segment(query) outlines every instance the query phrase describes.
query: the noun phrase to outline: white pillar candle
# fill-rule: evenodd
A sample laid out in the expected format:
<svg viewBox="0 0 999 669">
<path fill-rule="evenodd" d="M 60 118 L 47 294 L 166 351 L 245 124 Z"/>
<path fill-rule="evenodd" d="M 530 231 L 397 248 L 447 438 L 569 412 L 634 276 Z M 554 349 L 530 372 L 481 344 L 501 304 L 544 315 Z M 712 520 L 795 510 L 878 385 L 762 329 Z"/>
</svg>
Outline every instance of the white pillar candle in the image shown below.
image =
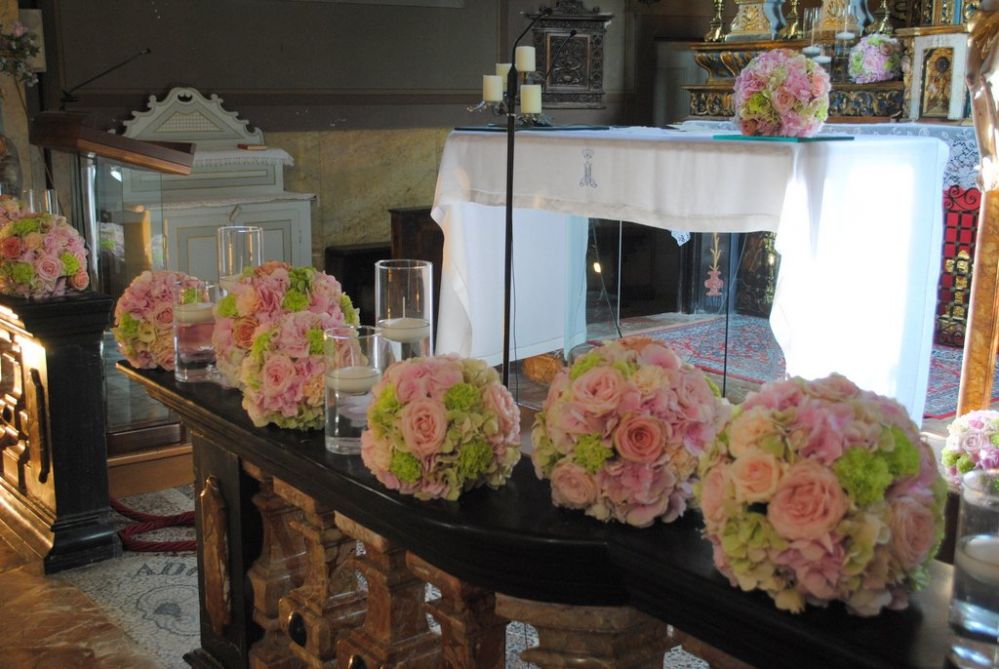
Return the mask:
<svg viewBox="0 0 999 669">
<path fill-rule="evenodd" d="M 538 84 L 530 84 L 521 86 L 521 111 L 525 114 L 540 114 L 542 110 L 542 103 L 541 86 Z"/>
<path fill-rule="evenodd" d="M 530 46 L 518 46 L 515 51 L 515 60 L 518 73 L 523 73 L 534 72 L 536 69 L 535 52 L 535 48 Z"/>
<path fill-rule="evenodd" d="M 502 81 L 503 91 L 507 90 L 507 85 L 509 72 L 512 66 L 512 63 L 497 63 L 495 67 L 496 75 L 501 77 Z"/>
<path fill-rule="evenodd" d="M 502 101 L 503 95 L 503 78 L 497 75 L 483 75 L 483 100 L 487 102 L 498 102 Z"/>
</svg>

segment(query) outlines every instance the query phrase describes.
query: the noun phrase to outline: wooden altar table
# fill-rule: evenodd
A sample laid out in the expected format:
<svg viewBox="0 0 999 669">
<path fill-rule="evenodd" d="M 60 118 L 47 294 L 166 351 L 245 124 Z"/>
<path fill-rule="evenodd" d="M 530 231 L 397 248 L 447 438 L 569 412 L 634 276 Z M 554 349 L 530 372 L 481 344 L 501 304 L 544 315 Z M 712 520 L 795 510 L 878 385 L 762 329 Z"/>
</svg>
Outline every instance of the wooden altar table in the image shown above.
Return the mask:
<svg viewBox="0 0 999 669">
<path fill-rule="evenodd" d="M 512 358 L 522 358 L 580 343 L 585 332 L 586 217 L 622 220 L 666 229 L 696 232 L 774 231 L 781 262 L 770 321 L 790 374 L 812 379 L 838 371 L 862 387 L 897 399 L 920 424 L 927 388 L 943 230 L 940 198 L 948 147 L 932 137 L 858 136 L 855 140 L 802 143 L 715 140 L 712 131 L 684 132 L 653 128 L 614 128 L 601 131 L 524 131 L 517 134 L 514 188 L 514 305 Z M 501 350 L 506 138 L 501 132 L 453 131 L 446 142 L 439 172 L 433 215 L 446 233 L 436 352 L 454 352 L 499 363 Z"/>
<path fill-rule="evenodd" d="M 254 427 L 240 405 L 240 393 L 208 384 L 177 384 L 171 372 L 136 370 L 121 362 L 118 368 L 179 415 L 190 430 L 195 458 L 201 607 L 201 646 L 187 657 L 195 667 L 335 667 L 346 669 L 354 654 L 364 655 L 367 667 L 427 666 L 472 667 L 502 667 L 502 615 L 544 626 L 532 660 L 544 667 L 562 667 L 552 657 L 594 660 L 599 652 L 621 653 L 594 667 L 661 667 L 666 622 L 760 669 L 815 667 L 862 669 L 943 669 L 952 568 L 934 562 L 930 587 L 914 596 L 910 609 L 865 619 L 847 615 L 840 604 L 795 615 L 779 611 L 764 594 L 739 592 L 712 568 L 710 544 L 701 538 L 701 517 L 691 510 L 678 522 L 642 530 L 599 523 L 579 513 L 552 507 L 548 483 L 537 480 L 526 456 L 505 488 L 476 490 L 454 503 L 422 503 L 382 488 L 357 457 L 327 454 L 322 433 Z M 442 640 L 427 632 L 422 610 L 423 579 L 433 581 L 444 594 L 430 609 L 444 628 Z M 354 586 L 353 568 L 362 569 L 369 583 L 367 599 Z M 364 541 L 367 553 L 362 559 L 352 555 L 354 538 Z"/>
</svg>

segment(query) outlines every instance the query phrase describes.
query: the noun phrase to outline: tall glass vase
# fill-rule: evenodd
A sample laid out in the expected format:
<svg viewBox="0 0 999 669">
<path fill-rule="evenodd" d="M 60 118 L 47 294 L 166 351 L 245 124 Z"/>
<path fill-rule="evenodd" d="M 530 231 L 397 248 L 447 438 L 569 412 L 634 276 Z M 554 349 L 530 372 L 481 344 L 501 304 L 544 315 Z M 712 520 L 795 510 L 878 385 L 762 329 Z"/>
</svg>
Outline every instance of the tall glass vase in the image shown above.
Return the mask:
<svg viewBox="0 0 999 669">
<path fill-rule="evenodd" d="M 390 344 L 393 357 L 396 361 L 433 355 L 431 339 L 434 314 L 432 276 L 432 263 L 420 260 L 380 260 L 375 265 L 375 298 L 376 324 L 379 332 Z"/>
</svg>

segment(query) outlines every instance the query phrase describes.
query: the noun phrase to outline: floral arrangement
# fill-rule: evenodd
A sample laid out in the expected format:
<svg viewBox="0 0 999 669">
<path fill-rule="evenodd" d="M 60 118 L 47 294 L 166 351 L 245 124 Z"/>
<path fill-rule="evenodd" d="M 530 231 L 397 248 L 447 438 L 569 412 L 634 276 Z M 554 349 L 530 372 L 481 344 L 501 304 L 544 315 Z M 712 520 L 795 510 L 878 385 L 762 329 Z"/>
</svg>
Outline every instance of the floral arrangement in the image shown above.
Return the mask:
<svg viewBox="0 0 999 669">
<path fill-rule="evenodd" d="M 330 316 L 332 325 L 342 324 L 359 325 L 359 316 L 349 297 L 342 292 L 339 282 L 333 277 L 309 267 L 294 268 L 286 263 L 273 261 L 245 271 L 237 283 L 217 305 L 213 343 L 216 353 L 216 366 L 230 386 L 240 387 L 241 366 L 254 340 L 263 328 L 284 315 L 306 311 Z"/>
<path fill-rule="evenodd" d="M 408 359 L 391 365 L 373 389 L 373 400 L 368 409 L 368 429 L 361 435 L 361 456 L 364 463 L 384 486 L 423 500 L 436 499 L 457 500 L 461 493 L 485 484 L 494 489 L 505 484 L 520 456 L 520 413 L 508 390 L 501 384 L 497 372 L 481 361 L 450 356 Z"/>
<path fill-rule="evenodd" d="M 259 427 L 272 423 L 279 427 L 305 430 L 323 428 L 325 405 L 324 398 L 326 365 L 324 353 L 324 331 L 344 324 L 332 314 L 327 312 L 299 311 L 281 316 L 258 327 L 252 339 L 250 352 L 242 359 L 238 381 L 243 392 L 242 405 L 255 425 Z"/>
<path fill-rule="evenodd" d="M 828 116 L 829 106 L 830 78 L 823 68 L 801 54 L 787 49 L 774 49 L 760 54 L 752 59 L 736 78 L 734 93 L 735 117 L 744 135 L 777 135 L 793 137 L 808 137 L 816 134 Z"/>
<path fill-rule="evenodd" d="M 615 520 L 639 527 L 650 526 L 657 518 L 669 523 L 683 513 L 691 493 L 691 481 L 700 455 L 714 440 L 730 409 L 701 371 L 684 362 L 670 349 L 650 338 L 634 337 L 605 343 L 581 357 L 555 377 L 541 412 L 537 414 L 532 434 L 534 448 L 532 458 L 537 476 L 551 480 L 552 500 L 556 506 L 585 510 L 586 514 L 605 522 Z"/>
<path fill-rule="evenodd" d="M 68 291 L 82 291 L 89 286 L 84 239 L 62 216 L 24 212 L 11 201 L 4 201 L 3 214 L 7 219 L 0 228 L 0 293 L 30 298 L 38 298 L 63 295 Z"/>
<path fill-rule="evenodd" d="M 22 211 L 20 200 L 16 199 L 9 195 L 0 195 L 0 227 L 7 224 L 11 220 L 19 220 L 23 215 L 30 214 L 30 212 Z"/>
<path fill-rule="evenodd" d="M 15 21 L 8 32 L 0 31 L 0 72 L 11 75 L 16 80 L 30 86 L 37 82 L 37 77 L 28 64 L 28 60 L 37 54 L 39 50 L 36 35 L 28 30 L 26 26 L 19 21 Z"/>
<path fill-rule="evenodd" d="M 898 40 L 882 34 L 872 34 L 862 38 L 850 51 L 848 67 L 849 75 L 855 83 L 870 83 L 897 79 L 901 74 L 901 50 Z"/>
<path fill-rule="evenodd" d="M 863 616 L 876 615 L 883 607 L 902 609 L 908 604 L 908 590 L 923 587 L 929 578 L 927 568 L 944 534 L 943 511 L 947 490 L 930 449 L 899 403 L 863 390 L 838 374 L 812 382 L 798 378 L 770 383 L 748 396 L 699 465 L 701 481 L 695 486 L 717 568 L 742 590 L 765 590 L 780 609 L 801 612 L 807 603 L 822 605 L 834 600 L 844 601 L 849 611 Z"/>
<path fill-rule="evenodd" d="M 974 469 L 999 469 L 999 412 L 991 410 L 981 410 L 968 413 L 954 420 L 948 427 L 948 437 L 941 453 L 941 462 L 946 469 L 948 477 L 953 484 L 958 485 L 963 474 Z"/>
<path fill-rule="evenodd" d="M 121 353 L 130 364 L 138 368 L 151 368 L 160 367 L 167 370 L 174 370 L 173 310 L 174 296 L 177 290 L 196 285 L 197 280 L 181 272 L 167 271 L 145 271 L 132 280 L 115 305 L 115 323 L 112 332 Z"/>
</svg>

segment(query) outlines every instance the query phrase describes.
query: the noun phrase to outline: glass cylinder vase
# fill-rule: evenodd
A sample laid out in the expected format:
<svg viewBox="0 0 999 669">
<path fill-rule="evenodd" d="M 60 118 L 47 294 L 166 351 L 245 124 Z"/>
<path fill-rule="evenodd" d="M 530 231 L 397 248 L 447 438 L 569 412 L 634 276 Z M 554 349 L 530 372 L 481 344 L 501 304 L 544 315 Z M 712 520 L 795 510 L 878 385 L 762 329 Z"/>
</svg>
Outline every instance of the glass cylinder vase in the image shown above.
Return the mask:
<svg viewBox="0 0 999 669">
<path fill-rule="evenodd" d="M 433 355 L 431 336 L 434 316 L 432 281 L 432 263 L 421 260 L 379 260 L 375 267 L 375 317 L 378 330 L 390 344 L 394 360 L 400 360 Z"/>
<path fill-rule="evenodd" d="M 357 454 L 360 450 L 360 437 L 367 424 L 367 411 L 372 398 L 371 390 L 379 380 L 390 359 L 387 343 L 372 326 L 341 326 L 324 332 L 326 367 L 325 401 L 326 405 L 325 439 L 327 450 L 339 454 Z"/>
<path fill-rule="evenodd" d="M 222 290 L 227 291 L 238 281 L 244 269 L 256 267 L 263 263 L 263 228 L 255 226 L 223 226 L 218 228 L 217 238 L 219 285 Z"/>
</svg>

